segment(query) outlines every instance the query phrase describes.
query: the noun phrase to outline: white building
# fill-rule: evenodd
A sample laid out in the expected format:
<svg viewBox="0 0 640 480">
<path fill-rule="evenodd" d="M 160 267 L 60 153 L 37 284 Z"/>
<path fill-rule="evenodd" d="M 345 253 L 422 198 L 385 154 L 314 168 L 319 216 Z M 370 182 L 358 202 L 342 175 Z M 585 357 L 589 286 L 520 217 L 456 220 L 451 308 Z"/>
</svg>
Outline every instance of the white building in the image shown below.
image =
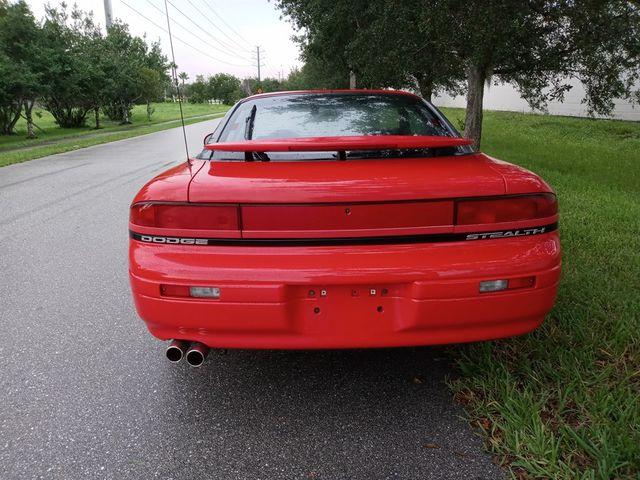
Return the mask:
<svg viewBox="0 0 640 480">
<path fill-rule="evenodd" d="M 522 112 L 533 112 L 527 103 L 512 86 L 508 85 L 493 85 L 485 87 L 484 108 L 488 110 L 500 110 Z M 584 90 L 578 82 L 572 82 L 573 87 L 565 96 L 564 102 L 551 102 L 548 106 L 548 113 L 555 115 L 578 116 L 587 116 L 587 110 L 585 105 L 580 102 L 584 96 Z M 640 121 L 640 105 L 633 105 L 627 101 L 615 101 L 616 106 L 611 118 L 627 120 Z M 436 106 L 465 108 L 466 102 L 464 96 L 452 97 L 446 94 L 434 97 L 433 102 Z"/>
</svg>

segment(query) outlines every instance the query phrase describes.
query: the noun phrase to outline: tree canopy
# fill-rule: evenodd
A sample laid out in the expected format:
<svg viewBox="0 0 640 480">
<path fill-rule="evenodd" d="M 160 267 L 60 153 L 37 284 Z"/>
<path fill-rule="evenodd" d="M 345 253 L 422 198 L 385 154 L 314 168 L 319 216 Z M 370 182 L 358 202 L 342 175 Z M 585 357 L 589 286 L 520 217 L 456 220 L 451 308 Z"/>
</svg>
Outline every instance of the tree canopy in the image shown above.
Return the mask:
<svg viewBox="0 0 640 480">
<path fill-rule="evenodd" d="M 115 22 L 105 36 L 94 22 L 92 16 L 74 7 L 70 11 L 64 3 L 57 7 L 47 6 L 44 21 L 37 22 L 23 0 L 13 3 L 0 0 L 0 133 L 11 134 L 21 114 L 27 119 L 29 137 L 34 136 L 31 112 L 35 103 L 39 103 L 50 112 L 60 127 L 78 127 L 84 125 L 89 112 L 94 111 L 96 127 L 99 127 L 99 115 L 102 108 L 113 118 L 127 123 L 133 104 L 139 102 L 149 102 L 163 97 L 169 82 L 167 60 L 157 43 L 148 44 L 143 38 L 132 36 L 126 24 Z"/>
<path fill-rule="evenodd" d="M 533 108 L 544 109 L 550 100 L 561 99 L 570 88 L 571 79 L 579 80 L 585 87 L 584 101 L 590 113 L 610 114 L 615 98 L 637 99 L 638 94 L 634 87 L 640 78 L 640 11 L 638 2 L 626 0 L 533 0 L 523 1 L 485 0 L 474 2 L 463 0 L 275 0 L 276 4 L 300 31 L 296 38 L 300 45 L 302 58 L 320 74 L 331 72 L 339 77 L 335 83 L 344 86 L 350 72 L 355 73 L 359 86 L 376 87 L 415 88 L 426 98 L 441 90 L 457 93 L 466 90 L 468 100 L 464 134 L 480 144 L 484 85 L 493 81 L 513 84 Z M 330 75 L 317 81 L 318 86 L 330 79 Z"/>
<path fill-rule="evenodd" d="M 43 90 L 43 74 L 38 65 L 42 60 L 42 38 L 39 34 L 39 27 L 24 1 L 12 4 L 4 0 L 0 0 L 0 130 L 2 134 L 10 134 L 21 114 L 23 107 L 29 108 L 29 113 L 34 100 Z"/>
<path fill-rule="evenodd" d="M 224 73 L 219 73 L 209 77 L 205 77 L 201 75 L 197 76 L 194 82 L 188 85 L 185 92 L 190 101 L 197 103 L 212 101 L 217 101 L 226 105 L 232 105 L 241 98 L 245 96 L 241 89 L 241 83 L 240 79 L 232 75 Z"/>
<path fill-rule="evenodd" d="M 464 0 L 273 0 L 276 5 L 297 29 L 303 67 L 293 70 L 286 79 L 241 79 L 225 73 L 197 77 L 189 84 L 187 72 L 179 73 L 181 96 L 195 102 L 213 101 L 231 105 L 246 94 L 290 89 L 327 88 L 348 88 L 353 77 L 359 87 L 412 89 L 428 100 L 438 92 L 466 93 L 467 104 L 464 133 L 480 146 L 484 90 L 487 83 L 508 83 L 514 86 L 533 108 L 544 109 L 550 100 L 561 100 L 577 79 L 585 88 L 584 102 L 590 114 L 610 114 L 618 97 L 640 101 L 640 1 L 633 0 L 486 0 L 471 2 Z M 131 35 L 126 24 L 116 21 L 105 35 L 95 23 L 91 15 L 61 3 L 59 7 L 47 7 L 44 20 L 36 21 L 24 0 L 0 0 L 0 134 L 11 134 L 21 114 L 27 119 L 29 136 L 35 136 L 31 111 L 36 103 L 48 109 L 61 127 L 82 127 L 91 111 L 99 129 L 101 112 L 122 123 L 128 123 L 134 103 L 146 103 L 149 118 L 154 111 L 150 103 L 171 93 L 170 66 L 159 45 Z"/>
</svg>

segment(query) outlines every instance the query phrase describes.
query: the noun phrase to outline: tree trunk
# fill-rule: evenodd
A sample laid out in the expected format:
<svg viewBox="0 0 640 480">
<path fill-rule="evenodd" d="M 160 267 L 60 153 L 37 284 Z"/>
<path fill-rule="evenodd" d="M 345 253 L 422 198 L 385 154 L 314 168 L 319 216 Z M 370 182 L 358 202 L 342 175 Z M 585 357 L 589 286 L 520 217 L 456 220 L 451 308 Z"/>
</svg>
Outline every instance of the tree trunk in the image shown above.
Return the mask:
<svg viewBox="0 0 640 480">
<path fill-rule="evenodd" d="M 95 128 L 96 130 L 101 128 L 100 123 L 100 107 L 94 107 Z"/>
<path fill-rule="evenodd" d="M 483 104 L 484 86 L 487 75 L 487 68 L 477 65 L 471 65 L 467 71 L 467 98 L 464 136 L 472 140 L 473 142 L 472 146 L 475 150 L 479 150 L 481 141 L 483 114 Z"/>
<path fill-rule="evenodd" d="M 148 99 L 146 103 L 147 118 L 150 123 L 151 121 L 151 114 L 152 116 L 151 107 L 151 103 Z"/>
<path fill-rule="evenodd" d="M 356 76 L 355 72 L 351 71 L 350 70 L 349 79 L 349 88 L 353 90 L 354 89 L 356 89 Z"/>
<path fill-rule="evenodd" d="M 128 105 L 125 103 L 123 103 L 123 124 L 128 124 L 130 123 L 129 118 L 129 112 Z"/>
<path fill-rule="evenodd" d="M 429 80 L 423 79 L 421 80 L 417 80 L 419 90 L 422 97 L 425 101 L 431 102 L 433 94 L 433 83 Z"/>
<path fill-rule="evenodd" d="M 12 104 L 6 107 L 2 108 L 2 121 L 0 126 L 2 135 L 10 135 L 14 133 L 13 130 L 16 124 L 20 117 L 22 110 L 22 102 L 18 102 L 17 104 Z"/>
<path fill-rule="evenodd" d="M 25 100 L 24 105 L 25 116 L 27 123 L 27 139 L 33 139 L 37 138 L 35 134 L 33 121 L 32 114 L 32 110 L 36 100 Z"/>
</svg>

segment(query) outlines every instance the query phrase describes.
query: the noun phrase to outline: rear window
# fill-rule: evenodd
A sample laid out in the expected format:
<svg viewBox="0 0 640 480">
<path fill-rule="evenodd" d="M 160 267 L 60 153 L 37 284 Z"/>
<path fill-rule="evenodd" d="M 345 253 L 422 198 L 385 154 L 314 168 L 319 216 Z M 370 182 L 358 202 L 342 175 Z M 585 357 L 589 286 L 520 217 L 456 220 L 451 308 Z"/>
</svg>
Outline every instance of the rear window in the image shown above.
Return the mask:
<svg viewBox="0 0 640 480">
<path fill-rule="evenodd" d="M 321 136 L 388 135 L 421 135 L 450 136 L 451 132 L 424 103 L 412 96 L 392 94 L 305 94 L 267 97 L 244 102 L 237 109 L 224 129 L 219 141 L 227 142 L 251 139 L 290 138 Z M 252 129 L 251 133 L 244 127 L 255 106 L 255 116 Z"/>
<path fill-rule="evenodd" d="M 305 94 L 278 95 L 250 100 L 240 103 L 229 118 L 217 141 L 222 142 L 238 142 L 253 139 L 292 138 L 334 136 L 397 135 L 458 136 L 457 132 L 433 109 L 420 99 L 411 95 L 370 93 L 319 93 Z M 255 160 L 286 160 L 333 159 L 337 157 L 337 152 L 277 152 Z M 422 150 L 409 152 L 347 152 L 347 158 L 362 158 L 404 156 L 432 156 L 435 152 Z M 245 159 L 244 154 L 232 152 L 214 152 L 209 158 L 236 160 Z M 448 154 L 456 153 L 455 149 L 448 149 Z M 215 136 L 210 141 L 216 141 Z"/>
</svg>

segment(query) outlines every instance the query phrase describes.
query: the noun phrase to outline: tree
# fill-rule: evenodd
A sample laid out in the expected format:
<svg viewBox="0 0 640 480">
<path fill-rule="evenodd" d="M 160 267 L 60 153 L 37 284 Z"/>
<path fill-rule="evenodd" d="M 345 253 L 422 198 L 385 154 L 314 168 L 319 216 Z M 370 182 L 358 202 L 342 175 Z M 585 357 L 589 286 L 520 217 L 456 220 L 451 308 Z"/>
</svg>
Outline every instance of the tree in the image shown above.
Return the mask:
<svg viewBox="0 0 640 480">
<path fill-rule="evenodd" d="M 142 80 L 139 75 L 141 69 L 144 65 L 144 58 L 146 51 L 146 43 L 140 38 L 131 36 L 126 25 L 122 23 L 116 22 L 109 28 L 105 41 L 105 52 L 108 64 L 109 80 L 106 89 L 109 101 L 105 108 L 105 112 L 111 120 L 118 121 L 122 124 L 129 124 L 133 105 L 141 98 Z"/>
<path fill-rule="evenodd" d="M 610 114 L 614 107 L 613 99 L 624 98 L 636 102 L 640 101 L 640 90 L 637 85 L 640 80 L 640 2 L 636 0 L 614 0 L 600 1 L 593 0 L 581 2 L 571 2 L 566 21 L 570 29 L 571 43 L 567 49 L 567 55 L 572 55 L 572 76 L 580 81 L 585 88 L 586 95 L 583 101 L 587 106 L 589 113 Z"/>
<path fill-rule="evenodd" d="M 209 91 L 212 98 L 219 100 L 226 105 L 231 105 L 244 96 L 241 90 L 241 81 L 236 77 L 232 75 L 223 73 L 219 73 L 209 78 Z"/>
<path fill-rule="evenodd" d="M 0 128 L 2 134 L 11 134 L 23 110 L 27 124 L 27 138 L 35 138 L 34 126 L 32 112 L 36 100 L 43 91 L 42 76 L 39 72 L 39 65 L 41 61 L 41 30 L 25 2 L 21 1 L 10 5 L 5 1 L 0 1 Z"/>
<path fill-rule="evenodd" d="M 639 33 L 640 17 L 638 6 L 626 0 L 558 1 L 532 0 L 525 2 L 506 2 L 498 0 L 486 0 L 482 2 L 468 2 L 461 0 L 445 0 L 454 24 L 460 26 L 457 35 L 452 37 L 455 53 L 467 70 L 467 106 L 464 132 L 479 148 L 481 135 L 484 84 L 492 81 L 513 84 L 533 108 L 544 108 L 549 100 L 561 100 L 570 88 L 569 81 L 574 78 L 582 82 L 586 90 L 585 101 L 591 113 L 609 114 L 613 108 L 612 98 L 633 96 L 633 85 L 640 77 L 640 37 Z"/>
<path fill-rule="evenodd" d="M 322 87 L 345 88 L 349 85 L 348 79 L 351 73 L 355 74 L 358 86 L 373 87 L 416 88 L 429 101 L 434 92 L 443 89 L 457 92 L 464 71 L 448 54 L 448 45 L 445 33 L 436 28 L 436 2 L 425 2 L 421 0 L 357 0 L 353 1 L 313 0 L 277 0 L 277 4 L 301 32 L 296 38 L 300 44 L 307 78 Z"/>
<path fill-rule="evenodd" d="M 283 82 L 283 86 L 284 90 L 303 90 L 313 88 L 313 87 L 307 78 L 304 72 L 304 65 L 302 69 L 296 68 L 292 69 L 289 73 L 287 77 Z"/>
<path fill-rule="evenodd" d="M 105 45 L 105 40 L 100 31 L 96 28 L 92 28 L 85 31 L 82 36 L 78 48 L 78 55 L 82 56 L 89 66 L 82 77 L 81 83 L 84 95 L 86 97 L 85 102 L 94 115 L 94 129 L 100 129 L 100 113 L 101 109 L 109 100 L 106 86 L 111 79 L 107 68 L 108 62 L 108 57 Z"/>
<path fill-rule="evenodd" d="M 14 79 L 23 78 L 23 71 L 16 65 L 10 59 L 4 52 L 0 51 L 0 126 L 2 135 L 8 135 L 12 134 L 15 126 L 20 117 L 20 113 L 22 109 L 22 99 Z"/>
<path fill-rule="evenodd" d="M 349 73 L 354 67 L 350 62 L 347 52 L 348 47 L 359 30 L 358 19 L 354 12 L 361 8 L 366 8 L 366 0 L 355 0 L 351 2 L 344 0 L 276 0 L 275 4 L 290 18 L 293 24 L 300 32 L 294 39 L 300 44 L 301 58 L 305 63 L 306 77 L 316 83 L 317 88 L 348 88 Z"/>
<path fill-rule="evenodd" d="M 108 100 L 105 110 L 110 119 L 126 124 L 131 123 L 130 119 L 133 105 L 140 100 L 144 100 L 149 104 L 150 100 L 159 96 L 159 86 L 156 82 L 164 86 L 169 79 L 167 73 L 168 65 L 166 57 L 162 54 L 159 44 L 155 43 L 148 47 L 144 39 L 132 36 L 129 32 L 126 24 L 116 22 L 110 27 L 104 42 L 104 52 L 107 72 L 109 80 L 106 85 L 106 89 Z M 150 79 L 150 70 L 157 72 L 158 78 Z"/>
<path fill-rule="evenodd" d="M 413 78 L 425 98 L 440 88 L 458 90 L 460 79 L 465 78 L 467 94 L 465 133 L 479 148 L 481 136 L 484 85 L 492 81 L 513 84 L 533 108 L 544 108 L 550 100 L 562 100 L 572 78 L 580 80 L 586 88 L 585 102 L 591 113 L 609 114 L 613 106 L 612 100 L 618 97 L 637 98 L 639 93 L 632 88 L 640 78 L 640 2 L 627 0 L 534 0 L 522 1 L 486 0 L 471 2 L 467 0 L 275 0 L 277 4 L 301 32 L 297 38 L 301 45 L 302 57 L 308 63 L 323 66 L 345 78 L 347 70 L 355 72 L 359 84 L 365 86 L 407 86 L 407 79 Z"/>
<path fill-rule="evenodd" d="M 203 103 L 207 102 L 213 98 L 210 94 L 208 81 L 205 77 L 201 75 L 197 75 L 194 81 L 190 84 L 188 84 L 184 87 L 185 93 L 190 102 L 195 103 Z"/>
<path fill-rule="evenodd" d="M 164 83 L 160 73 L 158 71 L 148 67 L 142 67 L 139 72 L 140 79 L 141 95 L 146 104 L 147 120 L 151 122 L 151 117 L 154 111 L 153 107 L 151 106 L 151 102 L 161 97 L 164 91 Z"/>
<path fill-rule="evenodd" d="M 189 75 L 185 72 L 180 72 L 177 76 L 181 81 L 181 86 L 180 93 L 182 97 L 183 100 L 187 100 L 185 85 L 185 81 L 189 79 Z"/>
<path fill-rule="evenodd" d="M 438 1 L 425 2 L 424 0 L 376 0 L 365 3 L 363 12 L 352 11 L 360 28 L 348 46 L 347 51 L 349 62 L 358 76 L 358 82 L 378 87 L 388 87 L 417 89 L 422 97 L 430 101 L 435 93 L 442 90 L 458 94 L 465 71 L 457 60 L 450 55 L 451 45 L 451 29 L 442 27 L 442 18 L 447 16 Z"/>
<path fill-rule="evenodd" d="M 263 78 L 259 81 L 256 77 L 244 79 L 244 81 L 252 95 L 259 92 L 265 93 L 272 92 L 281 91 L 285 90 L 284 83 L 275 78 Z"/>
<path fill-rule="evenodd" d="M 92 109 L 95 102 L 94 93 L 96 65 L 92 64 L 94 57 L 86 54 L 88 48 L 86 42 L 95 39 L 100 33 L 90 14 L 85 13 L 74 7 L 70 13 L 66 11 L 66 6 L 63 2 L 59 9 L 45 7 L 46 15 L 43 27 L 43 43 L 40 67 L 44 84 L 43 103 L 45 107 L 53 116 L 60 127 L 67 128 L 83 126 L 88 112 Z"/>
</svg>

